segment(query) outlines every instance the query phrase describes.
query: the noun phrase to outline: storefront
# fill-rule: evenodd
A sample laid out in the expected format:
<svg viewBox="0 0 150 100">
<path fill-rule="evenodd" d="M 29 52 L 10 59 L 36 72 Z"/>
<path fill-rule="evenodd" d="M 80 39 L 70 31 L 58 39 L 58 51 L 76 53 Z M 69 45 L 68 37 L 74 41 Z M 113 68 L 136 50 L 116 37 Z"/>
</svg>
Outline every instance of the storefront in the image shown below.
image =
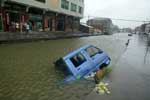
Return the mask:
<svg viewBox="0 0 150 100">
<path fill-rule="evenodd" d="M 2 18 L 2 14 L 0 14 L 0 31 L 3 31 L 3 25 Z"/>
<path fill-rule="evenodd" d="M 23 24 L 25 20 L 24 17 L 25 19 L 25 11 L 26 7 L 24 5 L 20 5 L 12 2 L 7 2 L 7 1 L 4 3 L 4 7 L 1 8 L 0 23 L 0 29 L 3 28 L 3 31 L 12 32 L 22 32 L 23 30 Z M 1 24 L 2 23 L 4 24 Z"/>
<path fill-rule="evenodd" d="M 65 31 L 65 16 L 64 15 L 61 15 L 57 16 L 57 20 L 56 18 L 57 22 L 56 29 L 58 31 Z"/>
<path fill-rule="evenodd" d="M 74 31 L 78 31 L 79 30 L 80 20 L 79 18 L 75 17 L 73 19 L 73 23 Z"/>
<path fill-rule="evenodd" d="M 20 26 L 19 28 L 20 24 L 20 16 L 19 12 L 7 12 L 6 17 L 7 15 L 7 27 L 8 27 L 10 32 L 16 32 L 20 31 Z"/>
<path fill-rule="evenodd" d="M 52 23 L 53 25 L 52 21 L 52 17 L 49 17 L 48 20 L 48 27 L 49 31 L 52 31 Z"/>
<path fill-rule="evenodd" d="M 52 16 L 44 15 L 43 16 L 43 27 L 44 31 L 52 31 Z"/>
<path fill-rule="evenodd" d="M 30 28 L 29 30 L 34 31 L 40 32 L 43 31 L 61 31 L 70 32 L 74 31 L 79 30 L 79 21 L 80 19 L 78 18 L 60 13 L 53 12 L 51 11 L 47 11 L 43 9 L 34 7 L 30 7 L 26 5 L 21 4 L 17 4 L 14 2 L 10 2 L 6 1 L 4 7 L 2 8 L 1 6 L 0 11 L 0 31 L 15 32 L 25 32 L 27 27 L 26 26 L 28 23 Z"/>
<path fill-rule="evenodd" d="M 1 30 L 0 31 L 8 31 L 7 26 L 7 18 L 5 10 L 2 8 L 0 8 L 0 22 Z"/>
<path fill-rule="evenodd" d="M 79 31 L 80 21 L 81 20 L 77 17 L 70 16 L 66 16 L 65 25 L 65 31 L 68 32 L 74 32 L 72 31 L 76 32 L 74 31 Z"/>
<path fill-rule="evenodd" d="M 3 31 L 3 8 L 2 5 L 3 7 L 3 2 L 1 0 L 0 2 L 0 32 Z"/>
<path fill-rule="evenodd" d="M 36 15 L 30 14 L 29 17 L 29 23 L 28 21 L 30 28 L 30 30 L 35 31 L 43 31 L 43 20 L 42 22 L 43 18 L 42 15 Z"/>
<path fill-rule="evenodd" d="M 73 30 L 73 16 L 68 16 L 67 15 L 66 20 L 65 24 L 66 22 L 65 27 L 65 31 L 68 32 L 72 32 Z"/>
</svg>

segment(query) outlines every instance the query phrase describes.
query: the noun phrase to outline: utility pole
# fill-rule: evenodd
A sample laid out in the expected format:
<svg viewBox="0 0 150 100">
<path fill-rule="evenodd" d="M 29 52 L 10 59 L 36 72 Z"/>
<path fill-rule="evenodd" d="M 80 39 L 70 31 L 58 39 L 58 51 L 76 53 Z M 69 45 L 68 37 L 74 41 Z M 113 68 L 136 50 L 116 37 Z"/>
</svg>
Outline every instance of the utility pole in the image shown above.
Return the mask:
<svg viewBox="0 0 150 100">
<path fill-rule="evenodd" d="M 90 26 L 89 18 L 89 14 L 88 16 L 88 23 L 86 23 Z"/>
</svg>

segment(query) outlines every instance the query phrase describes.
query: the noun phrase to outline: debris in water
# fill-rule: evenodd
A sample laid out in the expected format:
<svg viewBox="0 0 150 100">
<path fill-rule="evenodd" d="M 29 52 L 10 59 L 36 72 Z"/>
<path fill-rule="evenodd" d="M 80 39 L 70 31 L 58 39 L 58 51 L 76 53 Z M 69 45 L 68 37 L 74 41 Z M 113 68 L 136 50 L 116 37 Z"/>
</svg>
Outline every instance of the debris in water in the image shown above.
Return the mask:
<svg viewBox="0 0 150 100">
<path fill-rule="evenodd" d="M 94 90 L 97 92 L 95 93 L 102 94 L 106 94 L 104 93 L 109 94 L 111 93 L 107 87 L 108 85 L 108 83 L 99 82 L 101 83 L 97 84 L 96 85 L 96 86 Z"/>
</svg>

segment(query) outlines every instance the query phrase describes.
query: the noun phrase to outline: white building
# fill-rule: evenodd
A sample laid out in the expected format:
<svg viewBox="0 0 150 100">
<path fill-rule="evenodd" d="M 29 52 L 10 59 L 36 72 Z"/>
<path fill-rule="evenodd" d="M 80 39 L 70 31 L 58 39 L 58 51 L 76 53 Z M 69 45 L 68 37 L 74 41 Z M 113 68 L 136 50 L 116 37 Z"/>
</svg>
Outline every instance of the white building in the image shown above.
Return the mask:
<svg viewBox="0 0 150 100">
<path fill-rule="evenodd" d="M 84 5 L 84 0 L 1 0 L 0 15 L 0 19 L 4 20 L 2 22 L 3 30 L 6 31 L 15 31 L 10 27 L 14 27 L 11 24 L 12 22 L 19 23 L 19 30 L 23 32 L 23 28 L 22 23 L 27 22 L 30 24 L 30 29 L 34 31 L 44 30 L 45 31 L 77 31 L 79 28 L 79 22 L 82 17 L 83 17 Z"/>
</svg>

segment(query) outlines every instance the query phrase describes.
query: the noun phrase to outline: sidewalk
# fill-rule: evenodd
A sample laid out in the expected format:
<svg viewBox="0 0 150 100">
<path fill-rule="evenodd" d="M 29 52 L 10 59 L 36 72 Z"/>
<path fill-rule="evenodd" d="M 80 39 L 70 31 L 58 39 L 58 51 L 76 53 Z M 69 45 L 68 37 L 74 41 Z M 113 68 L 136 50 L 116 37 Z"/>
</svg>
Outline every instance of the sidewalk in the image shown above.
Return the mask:
<svg viewBox="0 0 150 100">
<path fill-rule="evenodd" d="M 147 49 L 146 45 L 146 37 L 140 37 L 136 35 L 135 35 L 130 42 L 129 46 L 128 46 L 126 51 L 122 56 L 118 63 L 114 67 L 112 71 L 108 77 L 106 77 L 106 80 L 108 80 L 111 93 L 110 95 L 104 94 L 105 95 L 100 95 L 94 92 L 90 93 L 85 99 L 86 100 L 150 100 L 150 94 L 149 96 L 150 90 L 150 66 L 149 68 L 150 62 L 149 63 L 150 57 L 150 47 L 147 48 L 149 48 L 146 55 L 145 54 Z"/>
<path fill-rule="evenodd" d="M 66 38 L 79 37 L 92 36 L 95 34 L 90 33 L 74 32 L 31 32 L 27 33 L 23 32 L 22 33 L 16 32 L 13 33 L 9 32 L 0 32 L 0 42 L 11 41 L 30 41 L 34 40 L 49 39 L 53 39 Z"/>
</svg>

